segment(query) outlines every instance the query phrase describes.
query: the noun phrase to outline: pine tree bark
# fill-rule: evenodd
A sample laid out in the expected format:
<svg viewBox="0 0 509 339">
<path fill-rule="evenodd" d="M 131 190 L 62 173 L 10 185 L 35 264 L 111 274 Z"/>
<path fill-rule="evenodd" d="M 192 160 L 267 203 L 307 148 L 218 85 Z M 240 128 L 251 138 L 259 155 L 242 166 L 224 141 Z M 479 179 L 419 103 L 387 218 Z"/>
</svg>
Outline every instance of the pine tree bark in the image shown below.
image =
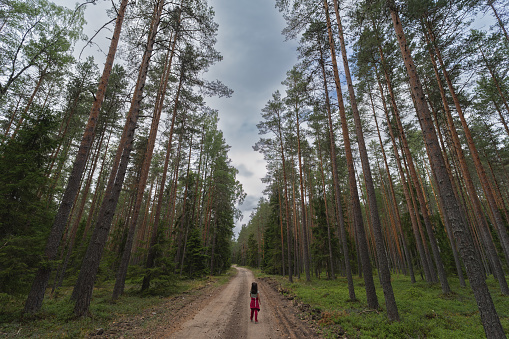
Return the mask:
<svg viewBox="0 0 509 339">
<path fill-rule="evenodd" d="M 389 111 L 385 102 L 385 98 L 383 88 L 380 79 L 378 79 L 378 84 L 384 106 L 384 110 L 393 147 L 394 156 L 395 156 L 406 202 L 408 211 L 411 219 L 412 229 L 418 250 L 426 281 L 431 282 L 433 281 L 433 277 L 426 252 L 424 239 L 422 239 L 419 230 L 420 229 L 415 209 L 414 209 L 408 183 L 403 168 L 397 145 L 395 136 L 392 125 L 392 121 L 389 116 Z M 392 107 L 394 112 L 398 111 L 394 93 L 392 89 L 392 84 L 385 63 L 385 58 L 381 46 L 378 46 L 379 51 L 387 87 L 388 89 Z"/>
<path fill-rule="evenodd" d="M 87 314 L 91 299 L 94 284 L 103 250 L 107 239 L 125 176 L 133 143 L 135 130 L 140 110 L 140 105 L 143 98 L 143 91 L 148 71 L 148 68 L 153 49 L 164 1 L 160 0 L 155 5 L 150 29 L 147 39 L 147 43 L 140 67 L 138 78 L 131 103 L 131 105 L 124 129 L 117 151 L 116 158 L 110 176 L 104 199 L 99 213 L 99 217 L 86 253 L 83 262 L 71 299 L 75 301 L 74 314 L 77 316 L 83 316 Z"/>
<path fill-rule="evenodd" d="M 393 111 L 399 134 L 399 138 L 402 144 L 403 151 L 410 176 L 421 212 L 428 238 L 431 247 L 443 293 L 447 294 L 451 292 L 447 278 L 434 233 L 423 191 L 420 186 L 419 179 L 410 150 L 404 129 L 399 114 L 399 110 Z M 415 210 L 417 210 L 417 201 L 415 204 Z M 421 239 L 425 239 L 424 234 L 423 234 Z M 432 264 L 430 259 L 430 269 Z M 436 275 L 432 272 L 433 277 Z"/>
<path fill-rule="evenodd" d="M 325 176 L 323 165 L 321 148 L 321 144 L 319 136 L 317 134 L 318 148 L 318 155 L 320 166 L 321 181 L 325 211 L 327 227 L 327 242 L 329 255 L 330 275 L 330 279 L 335 280 L 335 273 L 333 257 L 330 222 L 328 205 L 328 201 L 326 193 Z"/>
<path fill-rule="evenodd" d="M 485 171 L 484 167 L 481 162 L 480 158 L 471 133 L 463 113 L 462 108 L 448 72 L 445 67 L 440 50 L 437 45 L 434 35 L 429 26 L 427 24 L 428 36 L 434 48 L 434 50 L 451 94 L 464 131 L 468 146 L 480 181 L 491 211 L 490 215 L 498 235 L 507 262 L 509 265 L 509 235 L 507 232 L 503 219 L 497 206 L 496 201 Z M 507 287 L 507 282 L 503 288 L 501 285 L 502 293 L 508 296 L 509 292 L 509 287 Z M 503 274 L 499 279 L 505 280 Z M 467 179 L 467 185 L 469 184 Z"/>
<path fill-rule="evenodd" d="M 396 6 L 393 1 L 387 0 L 394 28 L 408 75 L 424 140 L 429 149 L 430 162 L 437 179 L 438 189 L 444 200 L 444 211 L 448 216 L 460 251 L 481 316 L 482 321 L 487 338 L 504 338 L 505 334 L 484 278 L 482 267 L 475 254 L 473 242 L 467 231 L 467 225 L 460 211 L 459 205 L 453 192 L 453 187 L 446 170 L 444 161 L 424 94 L 406 39 Z"/>
<path fill-rule="evenodd" d="M 168 49 L 165 66 L 162 72 L 155 104 L 152 121 L 145 154 L 140 176 L 137 186 L 137 194 L 135 198 L 134 210 L 131 219 L 127 239 L 120 264 L 116 276 L 116 281 L 112 295 L 112 300 L 116 300 L 123 293 L 132 249 L 134 239 L 134 235 L 138 221 L 139 214 L 144 195 L 157 135 L 159 123 L 162 111 L 167 88 L 168 81 L 171 68 L 171 64 L 177 39 L 177 35 L 175 31 L 171 49 Z M 153 236 L 157 237 L 157 227 L 154 223 Z"/>
<path fill-rule="evenodd" d="M 356 180 L 352 153 L 348 128 L 339 75 L 332 32 L 327 0 L 324 0 L 324 7 L 326 16 L 329 39 L 329 43 L 333 68 L 335 82 L 341 121 L 347 165 L 349 176 L 349 185 L 351 198 L 353 206 L 353 217 L 357 236 L 358 248 L 358 254 L 360 255 L 368 306 L 373 309 L 378 309 L 379 305 L 374 284 L 372 268 L 369 256 L 369 251 L 365 232 Z"/>
<path fill-rule="evenodd" d="M 473 208 L 473 212 L 486 247 L 487 251 L 492 263 L 494 271 L 502 292 L 506 296 L 509 292 L 509 288 L 506 281 L 501 263 L 489 232 L 489 226 L 485 219 L 481 204 L 472 180 L 458 134 L 455 127 L 451 112 L 442 83 L 434 55 L 430 52 L 430 58 L 435 72 L 436 78 L 447 120 L 447 124 L 454 146 L 457 157 L 468 194 L 470 200 Z M 428 43 L 431 36 L 427 35 Z"/>
<path fill-rule="evenodd" d="M 88 196 L 92 181 L 96 168 L 103 142 L 104 138 L 104 133 L 102 133 L 93 160 L 91 168 L 90 168 L 86 184 L 82 194 L 82 196 L 78 212 L 75 218 L 70 236 L 64 261 L 58 273 L 55 278 L 55 283 L 52 289 L 52 295 L 56 288 L 60 287 L 63 281 L 69 260 L 73 250 L 76 239 L 76 233 L 78 229 L 84 210 L 85 205 L 88 200 Z"/>
<path fill-rule="evenodd" d="M 281 264 L 282 271 L 282 275 L 285 276 L 285 268 L 286 264 L 285 263 L 285 257 L 284 252 L 285 254 L 284 241 L 283 218 L 282 213 L 282 206 L 283 202 L 281 198 L 281 191 L 278 187 L 278 194 L 279 214 L 280 223 L 281 241 L 282 266 Z"/>
<path fill-rule="evenodd" d="M 151 279 L 149 271 L 154 265 L 155 258 L 157 254 L 155 248 L 157 241 L 157 236 L 163 202 L 164 192 L 166 185 L 166 179 L 169 163 L 169 158 L 171 153 L 173 133 L 182 86 L 183 78 L 181 74 L 177 91 L 175 97 L 171 123 L 169 134 L 169 139 L 166 152 L 164 165 L 161 182 L 159 189 L 158 197 L 154 219 L 154 224 L 147 257 L 145 265 L 146 271 L 142 284 L 141 291 L 143 291 L 149 288 Z M 166 72 L 167 72 L 164 83 L 164 92 L 162 92 L 162 98 L 159 103 L 161 110 L 164 102 L 164 94 L 166 91 L 166 87 L 171 70 L 172 62 L 179 33 L 178 30 L 173 33 L 173 41 L 169 58 L 166 67 Z M 179 9 L 179 21 L 180 23 L 181 12 Z"/>
<path fill-rule="evenodd" d="M 494 6 L 494 4 L 495 0 L 488 0 L 488 4 L 491 8 L 493 11 L 498 23 L 500 27 L 504 33 L 506 39 L 509 43 L 509 35 L 506 29 L 504 24 Z"/>
<path fill-rule="evenodd" d="M 362 128 L 362 124 L 357 105 L 357 101 L 348 62 L 346 47 L 339 11 L 338 1 L 334 0 L 334 5 L 341 49 L 344 69 L 345 73 L 356 130 L 357 141 L 366 185 L 367 197 L 369 201 L 371 226 L 373 230 L 380 275 L 380 281 L 384 294 L 389 321 L 399 321 L 399 314 L 392 286 L 388 260 L 386 253 L 378 209 L 376 195 L 369 161 Z"/>
<path fill-rule="evenodd" d="M 410 275 L 412 283 L 415 283 L 415 277 L 414 273 L 413 266 L 405 237 L 402 228 L 401 224 L 401 220 L 399 210 L 396 204 L 397 202 L 391 174 L 381 136 L 377 119 L 376 113 L 374 109 L 374 104 L 372 98 L 371 91 L 370 94 L 370 98 L 373 110 L 374 119 L 376 127 L 380 145 L 387 174 L 389 185 L 389 189 L 392 202 L 391 206 L 394 214 L 395 223 L 397 228 L 397 232 L 399 232 L 401 236 L 402 245 Z M 384 110 L 387 111 L 386 103 L 384 98 L 382 96 Z"/>
<path fill-rule="evenodd" d="M 128 0 L 122 0 L 117 16 L 114 33 L 111 41 L 107 58 L 95 99 L 73 167 L 71 174 L 58 211 L 53 224 L 46 246 L 44 256 L 44 261 L 50 261 L 54 259 L 57 253 L 63 231 L 64 231 L 74 199 L 79 189 L 79 184 L 93 139 L 100 109 L 113 64 L 123 21 Z M 38 270 L 24 308 L 24 313 L 34 313 L 40 310 L 52 268 L 46 265 Z"/>
<path fill-rule="evenodd" d="M 188 184 L 187 180 L 184 191 L 183 202 L 183 212 L 182 210 L 183 218 L 183 225 L 185 229 L 184 232 L 184 238 L 182 247 L 182 257 L 179 264 L 180 272 L 180 278 L 182 275 L 185 258 L 187 246 L 187 241 L 189 232 L 190 224 L 193 220 L 188 217 L 189 212 L 187 211 L 189 207 L 188 206 L 187 198 L 188 194 Z M 186 178 L 189 178 L 191 160 L 192 150 L 193 139 L 191 133 L 191 138 L 189 148 L 189 153 L 186 174 Z"/>
<path fill-rule="evenodd" d="M 307 226 L 306 213 L 305 202 L 304 185 L 304 181 L 302 171 L 303 171 L 301 146 L 299 114 L 300 114 L 299 110 L 296 106 L 295 110 L 297 135 L 298 153 L 299 170 L 300 194 L 301 214 L 302 222 L 301 220 L 302 236 L 303 256 L 304 266 L 306 277 L 306 281 L 311 281 L 310 272 L 310 265 L 309 250 L 308 241 Z"/>
<path fill-rule="evenodd" d="M 276 106 L 275 112 L 277 116 L 277 130 L 282 161 L 283 183 L 284 192 L 285 216 L 286 229 L 287 241 L 287 248 L 288 270 L 289 282 L 293 282 L 292 274 L 293 274 L 292 266 L 291 245 L 292 243 L 291 238 L 290 219 L 288 193 L 288 189 L 287 168 L 283 142 L 283 135 L 282 131 L 280 110 Z"/>
<path fill-rule="evenodd" d="M 351 301 L 356 300 L 355 290 L 350 262 L 350 258 L 343 212 L 341 201 L 341 193 L 339 184 L 336 155 L 336 147 L 334 131 L 334 127 L 332 121 L 332 116 L 326 72 L 325 67 L 325 62 L 321 46 L 319 43 L 320 49 L 320 66 L 322 71 L 323 83 L 325 94 L 325 101 L 328 123 L 328 129 L 330 144 L 330 158 L 332 169 L 334 192 L 336 214 L 340 233 L 345 267 L 345 271 L 349 292 L 349 297 Z"/>
</svg>

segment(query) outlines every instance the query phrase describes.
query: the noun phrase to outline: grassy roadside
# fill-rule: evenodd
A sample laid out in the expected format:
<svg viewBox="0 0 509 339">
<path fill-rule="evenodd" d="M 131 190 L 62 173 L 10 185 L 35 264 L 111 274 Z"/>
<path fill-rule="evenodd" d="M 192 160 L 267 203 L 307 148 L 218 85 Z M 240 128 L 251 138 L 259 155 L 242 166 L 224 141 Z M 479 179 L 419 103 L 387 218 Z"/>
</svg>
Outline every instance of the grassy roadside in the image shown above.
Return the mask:
<svg viewBox="0 0 509 339">
<path fill-rule="evenodd" d="M 254 270 L 256 277 L 270 277 L 278 281 L 288 294 L 292 294 L 298 303 L 310 305 L 309 309 L 314 310 L 323 331 L 328 338 L 346 337 L 351 338 L 459 338 L 464 339 L 485 337 L 478 310 L 472 291 L 469 286 L 461 288 L 457 279 L 449 277 L 449 282 L 454 292 L 448 295 L 442 294 L 440 284 L 431 284 L 421 281 L 412 284 L 408 277 L 401 275 L 392 275 L 392 283 L 401 319 L 401 322 L 389 322 L 385 313 L 384 296 L 377 277 L 374 278 L 381 310 L 368 310 L 363 281 L 360 277 L 354 277 L 356 295 L 358 300 L 354 302 L 348 301 L 349 297 L 346 278 L 339 277 L 334 281 L 313 278 L 308 284 L 303 276 L 291 283 L 285 277 L 265 275 L 258 270 Z M 509 297 L 501 295 L 496 281 L 491 277 L 487 282 L 498 313 L 506 333 L 509 334 Z"/>
<path fill-rule="evenodd" d="M 206 286 L 220 286 L 226 283 L 237 273 L 232 267 L 227 274 L 219 276 L 212 276 L 194 280 L 180 280 L 164 291 L 164 296 L 158 295 L 140 295 L 139 290 L 139 284 L 126 284 L 126 293 L 114 303 L 110 300 L 114 284 L 114 280 L 96 285 L 90 308 L 90 317 L 75 319 L 72 314 L 73 306 L 69 301 L 69 297 L 72 291 L 72 287 L 63 287 L 55 298 L 51 299 L 47 297 L 44 302 L 41 312 L 30 319 L 22 319 L 21 312 L 25 299 L 17 298 L 6 295 L 0 295 L 0 336 L 4 337 L 35 338 L 83 338 L 94 332 L 99 328 L 106 328 L 120 319 L 127 317 L 134 317 L 141 314 L 149 308 L 160 306 L 176 296 L 197 293 Z"/>
</svg>

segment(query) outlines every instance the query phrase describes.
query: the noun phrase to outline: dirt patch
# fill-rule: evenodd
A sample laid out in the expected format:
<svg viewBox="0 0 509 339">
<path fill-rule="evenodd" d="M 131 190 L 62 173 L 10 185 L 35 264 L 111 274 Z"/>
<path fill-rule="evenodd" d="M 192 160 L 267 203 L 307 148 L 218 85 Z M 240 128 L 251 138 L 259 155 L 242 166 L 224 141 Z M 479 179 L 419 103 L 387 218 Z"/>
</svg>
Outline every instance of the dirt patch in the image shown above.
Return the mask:
<svg viewBox="0 0 509 339">
<path fill-rule="evenodd" d="M 288 305 L 289 311 L 294 313 L 294 316 L 302 321 L 308 329 L 310 329 L 316 333 L 323 333 L 325 329 L 327 333 L 335 338 L 350 338 L 350 337 L 341 326 L 335 323 L 334 319 L 337 318 L 337 312 L 330 312 L 326 311 L 322 312 L 319 308 L 315 308 L 308 304 L 299 301 L 291 289 L 284 288 L 278 281 L 270 277 L 259 278 L 267 286 L 280 295 L 281 304 Z"/>
<path fill-rule="evenodd" d="M 178 324 L 184 322 L 193 316 L 197 311 L 205 306 L 210 301 L 210 297 L 215 293 L 224 289 L 227 285 L 216 286 L 211 280 L 203 287 L 171 297 L 165 302 L 157 306 L 146 309 L 140 314 L 135 316 L 125 316 L 113 322 L 105 329 L 97 329 L 88 336 L 95 338 L 163 338 L 165 333 L 170 333 L 178 328 Z"/>
<path fill-rule="evenodd" d="M 275 279 L 268 277 L 260 278 L 260 280 L 267 290 L 269 290 L 271 295 L 271 300 L 275 300 L 278 305 L 278 309 L 282 310 L 284 314 L 281 318 L 289 318 L 298 319 L 301 326 L 291 327 L 294 333 L 289 334 L 291 338 L 297 338 L 306 337 L 319 338 L 320 328 L 318 321 L 320 320 L 322 315 L 319 309 L 312 308 L 309 304 L 305 304 L 297 300 L 291 291 L 281 286 L 281 284 Z"/>
</svg>

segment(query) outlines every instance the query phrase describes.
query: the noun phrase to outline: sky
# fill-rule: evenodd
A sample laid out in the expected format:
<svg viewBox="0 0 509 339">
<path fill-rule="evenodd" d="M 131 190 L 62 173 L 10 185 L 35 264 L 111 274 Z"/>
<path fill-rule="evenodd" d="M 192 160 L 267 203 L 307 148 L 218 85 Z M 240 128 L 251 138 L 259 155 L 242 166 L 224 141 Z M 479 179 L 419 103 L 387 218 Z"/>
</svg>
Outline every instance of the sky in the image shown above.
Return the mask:
<svg viewBox="0 0 509 339">
<path fill-rule="evenodd" d="M 275 0 L 208 0 L 208 4 L 213 7 L 216 15 L 215 20 L 219 25 L 216 48 L 224 59 L 211 67 L 205 78 L 209 80 L 218 79 L 234 91 L 232 98 L 207 98 L 206 102 L 212 108 L 219 111 L 219 129 L 223 131 L 226 143 L 232 147 L 229 153 L 233 166 L 240 171 L 237 177 L 247 195 L 243 204 L 237 207 L 242 211 L 243 219 L 237 221 L 234 232 L 237 237 L 242 224 L 247 224 L 251 213 L 262 196 L 265 185 L 260 181 L 266 174 L 264 157 L 252 148 L 260 138 L 256 125 L 261 119 L 261 110 L 276 90 L 284 91 L 282 84 L 287 72 L 296 62 L 296 41 L 285 41 L 281 33 L 285 23 L 281 15 L 275 7 Z M 98 1 L 96 5 L 89 5 L 85 11 L 86 26 L 84 32 L 91 38 L 97 29 L 109 21 L 106 11 L 111 5 L 111 1 Z M 99 47 L 106 53 L 109 45 L 110 31 L 104 31 L 94 39 L 98 46 L 88 47 L 83 51 L 82 58 L 92 54 L 102 70 L 105 56 L 97 51 Z M 53 0 L 56 4 L 72 7 L 75 2 L 71 0 Z M 81 51 L 83 44 L 75 49 L 78 55 Z"/>
<path fill-rule="evenodd" d="M 223 56 L 223 60 L 211 68 L 207 77 L 219 79 L 235 91 L 231 98 L 213 98 L 207 101 L 211 107 L 218 109 L 220 118 L 219 127 L 224 133 L 227 144 L 231 146 L 230 155 L 233 165 L 239 170 L 238 179 L 247 195 L 243 205 L 238 208 L 243 212 L 244 218 L 236 224 L 236 236 L 241 225 L 247 223 L 250 215 L 260 198 L 265 187 L 261 180 L 266 174 L 264 157 L 252 148 L 260 137 L 256 126 L 261 120 L 261 110 L 276 90 L 284 91 L 281 82 L 286 78 L 286 73 L 297 62 L 295 41 L 286 41 L 281 32 L 285 24 L 281 15 L 275 7 L 275 0 L 208 0 L 216 13 L 216 22 L 220 25 L 216 48 Z"/>
</svg>

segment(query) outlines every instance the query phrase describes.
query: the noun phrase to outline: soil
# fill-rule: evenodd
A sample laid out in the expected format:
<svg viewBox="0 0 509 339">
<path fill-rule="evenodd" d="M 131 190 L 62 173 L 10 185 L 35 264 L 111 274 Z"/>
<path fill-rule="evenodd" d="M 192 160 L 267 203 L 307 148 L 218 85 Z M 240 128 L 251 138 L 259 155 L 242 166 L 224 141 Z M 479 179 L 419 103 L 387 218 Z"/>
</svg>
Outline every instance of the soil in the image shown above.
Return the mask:
<svg viewBox="0 0 509 339">
<path fill-rule="evenodd" d="M 249 293 L 251 282 L 255 281 L 253 274 L 250 270 L 236 266 L 237 273 L 227 284 L 218 287 L 211 284 L 199 290 L 171 298 L 166 302 L 159 306 L 145 310 L 142 314 L 126 318 L 112 323 L 108 329 L 99 329 L 89 336 L 97 338 L 174 338 L 178 339 L 229 338 L 322 338 L 316 329 L 315 324 L 310 313 L 303 309 L 302 305 L 279 293 L 281 289 L 275 280 L 268 278 L 257 280 L 260 294 L 260 311 L 258 315 L 258 323 L 250 322 Z"/>
</svg>

